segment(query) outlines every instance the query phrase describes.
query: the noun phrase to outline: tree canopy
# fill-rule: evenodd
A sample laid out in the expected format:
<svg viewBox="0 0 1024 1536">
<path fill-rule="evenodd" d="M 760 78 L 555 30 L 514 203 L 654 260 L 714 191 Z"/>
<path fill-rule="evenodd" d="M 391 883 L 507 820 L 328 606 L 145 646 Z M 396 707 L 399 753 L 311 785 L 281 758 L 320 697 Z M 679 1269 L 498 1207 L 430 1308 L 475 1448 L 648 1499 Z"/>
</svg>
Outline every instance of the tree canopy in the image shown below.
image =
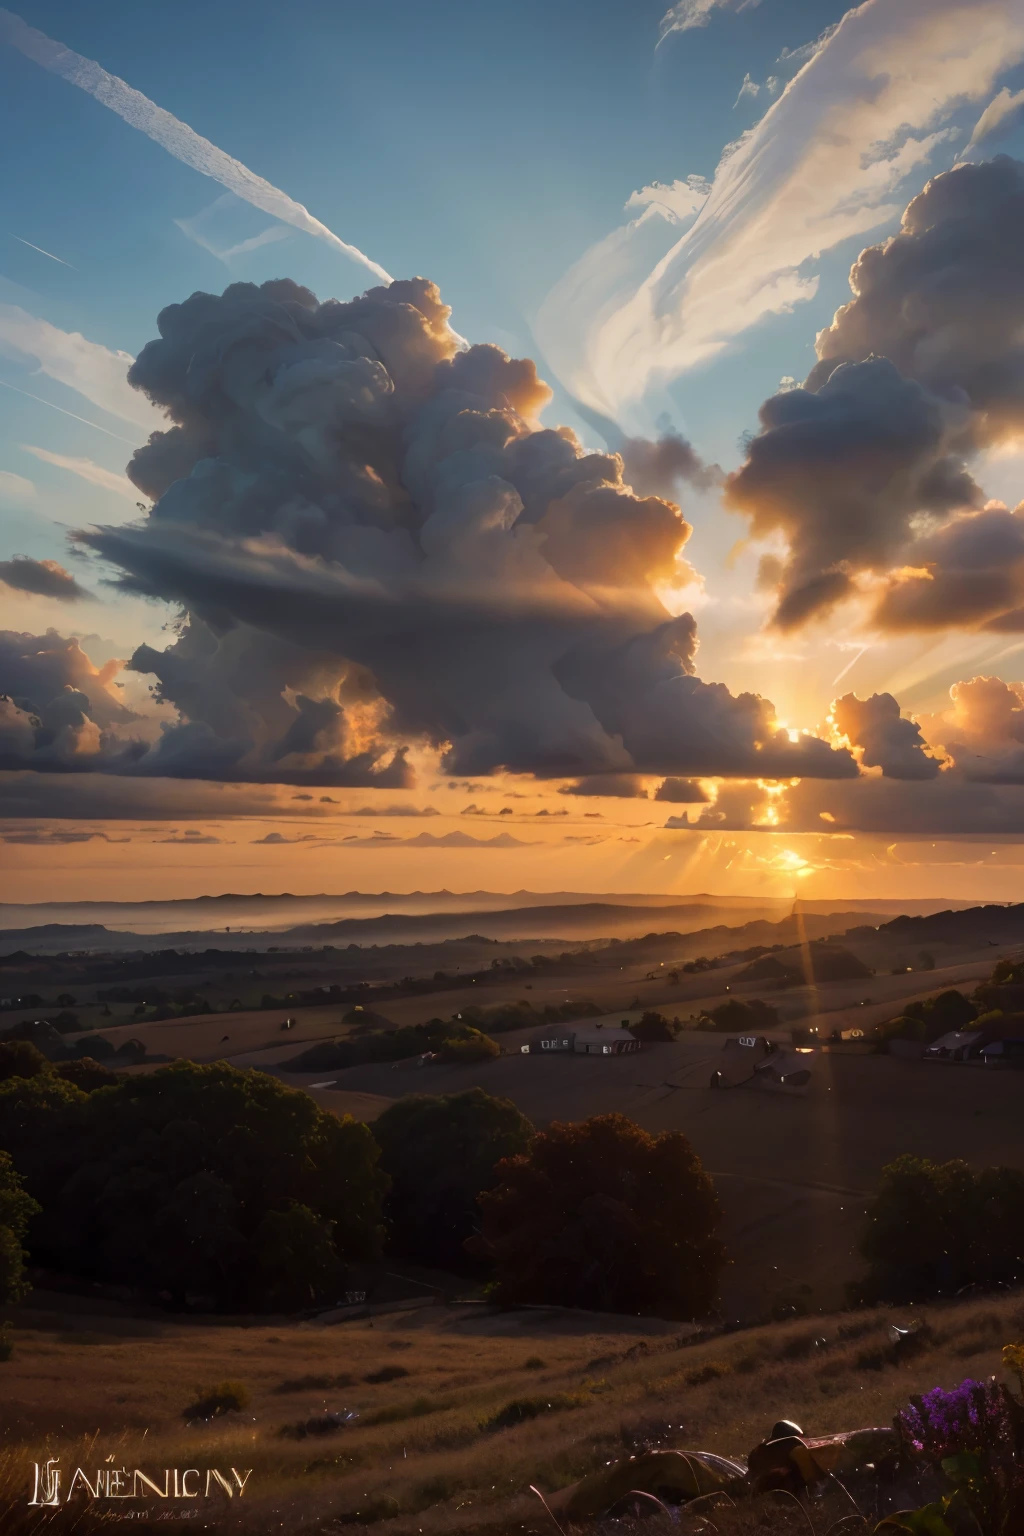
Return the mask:
<svg viewBox="0 0 1024 1536">
<path fill-rule="evenodd" d="M 466 1267 L 465 1241 L 479 1228 L 480 1216 L 477 1195 L 494 1187 L 499 1162 L 527 1150 L 534 1128 L 510 1101 L 475 1088 L 466 1092 L 439 1096 L 417 1095 L 403 1098 L 384 1111 L 373 1124 L 372 1131 L 380 1147 L 380 1168 L 391 1177 L 391 1188 L 385 1207 L 390 1224 L 392 1247 L 402 1257 L 438 1267 L 458 1270 Z"/>
<path fill-rule="evenodd" d="M 39 1207 L 23 1189 L 22 1182 L 9 1155 L 0 1150 L 0 1302 L 15 1302 L 21 1299 L 29 1288 L 24 1275 L 25 1254 L 23 1245 L 31 1218 L 38 1213 Z"/>
<path fill-rule="evenodd" d="M 608 1114 L 575 1124 L 555 1123 L 534 1137 L 528 1151 L 499 1164 L 495 1189 L 481 1196 L 482 1236 L 468 1246 L 494 1265 L 496 1298 L 507 1303 L 548 1303 L 610 1311 L 688 1319 L 706 1314 L 715 1301 L 725 1251 L 714 1234 L 722 1213 L 712 1181 L 686 1137 L 678 1132 L 650 1135 L 621 1114 Z"/>
<path fill-rule="evenodd" d="M 318 1255 L 314 1270 L 330 1300 L 338 1271 L 326 1261 L 329 1248 L 340 1262 L 375 1257 L 379 1251 L 386 1178 L 377 1167 L 377 1146 L 366 1126 L 322 1112 L 307 1095 L 257 1071 L 179 1061 L 147 1075 L 127 1077 L 88 1093 L 52 1073 L 0 1082 L 0 1146 L 8 1150 L 43 1212 L 34 1224 L 32 1251 L 40 1261 L 87 1278 L 125 1283 L 180 1304 L 195 1295 L 221 1306 L 279 1305 L 284 1294 L 297 1295 L 282 1238 L 296 1251 Z M 307 1305 L 317 1291 L 314 1283 L 302 1295 Z"/>
<path fill-rule="evenodd" d="M 1024 1278 L 1024 1171 L 1002 1167 L 988 1168 L 976 1173 L 961 1159 L 939 1164 L 907 1154 L 883 1169 L 878 1190 L 868 1209 L 868 1224 L 860 1247 L 869 1267 L 862 1291 L 866 1300 L 905 1303 L 954 1294 L 971 1284 L 987 1287 L 1018 1283 Z"/>
</svg>

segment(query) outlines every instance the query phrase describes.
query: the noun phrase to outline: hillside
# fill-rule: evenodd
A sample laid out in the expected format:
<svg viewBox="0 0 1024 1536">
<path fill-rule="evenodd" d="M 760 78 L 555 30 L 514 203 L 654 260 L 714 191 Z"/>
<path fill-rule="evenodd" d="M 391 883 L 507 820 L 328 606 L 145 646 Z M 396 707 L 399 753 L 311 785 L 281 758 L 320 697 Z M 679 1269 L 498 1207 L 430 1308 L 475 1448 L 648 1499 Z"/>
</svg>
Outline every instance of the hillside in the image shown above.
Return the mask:
<svg viewBox="0 0 1024 1536">
<path fill-rule="evenodd" d="M 202 1511 L 205 1530 L 301 1536 L 353 1524 L 399 1536 L 550 1536 L 551 1521 L 528 1486 L 534 1483 L 558 1506 L 557 1491 L 610 1460 L 649 1446 L 672 1446 L 744 1457 L 780 1417 L 792 1418 L 812 1435 L 887 1423 L 913 1393 L 998 1371 L 1001 1345 L 1022 1335 L 1024 1312 L 1021 1295 L 919 1309 L 820 1316 L 702 1338 L 677 1324 L 538 1308 L 495 1315 L 485 1307 L 427 1304 L 331 1325 L 285 1319 L 219 1319 L 201 1323 L 135 1311 L 118 1304 L 40 1293 L 12 1313 L 0 1416 L 0 1525 L 21 1536 L 44 1528 L 24 1506 L 26 1467 L 48 1455 L 91 1466 L 235 1466 L 251 1473 L 243 1506 L 210 1503 Z M 245 1409 L 188 1429 L 181 1415 L 200 1389 L 228 1379 L 247 1394 Z M 890 1325 L 913 1320 L 932 1326 L 921 1353 L 897 1362 Z M 60 1418 L 55 1424 L 54 1379 L 61 1380 Z M 850 1512 L 840 1500 L 830 1519 Z"/>
</svg>

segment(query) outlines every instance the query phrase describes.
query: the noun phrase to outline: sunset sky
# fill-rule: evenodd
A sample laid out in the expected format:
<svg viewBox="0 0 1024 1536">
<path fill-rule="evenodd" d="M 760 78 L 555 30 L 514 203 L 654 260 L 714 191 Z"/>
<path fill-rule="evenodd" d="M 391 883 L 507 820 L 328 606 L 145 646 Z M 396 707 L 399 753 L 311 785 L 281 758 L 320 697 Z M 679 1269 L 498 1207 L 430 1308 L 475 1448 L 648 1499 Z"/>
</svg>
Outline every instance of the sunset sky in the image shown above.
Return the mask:
<svg viewBox="0 0 1024 1536">
<path fill-rule="evenodd" d="M 175 897 L 223 891 L 546 890 L 1024 900 L 1024 8 L 1013 0 L 678 0 L 582 0 L 366 5 L 330 0 L 148 6 L 43 0 L 0 14 L 0 178 L 0 856 L 7 900 Z"/>
</svg>

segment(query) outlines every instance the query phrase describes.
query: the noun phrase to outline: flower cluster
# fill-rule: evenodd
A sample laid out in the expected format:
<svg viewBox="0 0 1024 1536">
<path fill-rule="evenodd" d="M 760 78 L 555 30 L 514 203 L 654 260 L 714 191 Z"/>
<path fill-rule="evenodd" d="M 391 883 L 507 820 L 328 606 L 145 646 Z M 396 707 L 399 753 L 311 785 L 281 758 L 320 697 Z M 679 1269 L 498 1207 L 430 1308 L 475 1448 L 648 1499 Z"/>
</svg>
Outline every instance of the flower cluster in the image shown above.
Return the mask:
<svg viewBox="0 0 1024 1536">
<path fill-rule="evenodd" d="M 956 1491 L 944 1502 L 969 1511 L 977 1528 L 987 1536 L 1013 1536 L 1024 1530 L 1024 1407 L 1005 1387 L 992 1378 L 986 1381 L 967 1380 L 950 1391 L 939 1388 L 915 1398 L 896 1415 L 895 1426 L 907 1451 L 940 1467 Z"/>
<path fill-rule="evenodd" d="M 953 1455 L 980 1449 L 1006 1437 L 1009 1426 L 1007 1395 L 1003 1388 L 992 1378 L 985 1382 L 968 1379 L 952 1390 L 937 1388 L 926 1394 L 912 1398 L 909 1406 L 897 1414 L 896 1425 L 902 1439 L 918 1454 L 939 1462 Z"/>
</svg>

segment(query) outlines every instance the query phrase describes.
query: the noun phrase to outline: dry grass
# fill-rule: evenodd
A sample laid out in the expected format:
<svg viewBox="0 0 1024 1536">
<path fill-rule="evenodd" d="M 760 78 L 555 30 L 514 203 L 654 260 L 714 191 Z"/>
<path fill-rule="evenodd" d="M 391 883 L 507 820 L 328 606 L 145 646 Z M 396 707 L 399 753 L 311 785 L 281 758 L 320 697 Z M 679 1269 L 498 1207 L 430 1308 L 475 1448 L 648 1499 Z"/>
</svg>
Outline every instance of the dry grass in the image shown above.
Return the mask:
<svg viewBox="0 0 1024 1536">
<path fill-rule="evenodd" d="M 328 1328 L 307 1324 L 174 1324 L 162 1319 L 91 1318 L 89 1331 L 71 1331 L 68 1317 L 23 1313 L 13 1320 L 14 1357 L 0 1367 L 0 1416 L 6 1449 L 0 1459 L 0 1530 L 29 1515 L 24 1506 L 30 1463 L 59 1453 L 63 1465 L 99 1466 L 111 1455 L 119 1466 L 231 1466 L 254 1469 L 242 1502 L 210 1501 L 205 1528 L 248 1532 L 340 1530 L 341 1525 L 378 1525 L 394 1536 L 480 1531 L 552 1536 L 553 1525 L 528 1485 L 553 1492 L 618 1455 L 649 1445 L 690 1446 L 743 1455 L 784 1415 L 816 1434 L 888 1421 L 911 1392 L 999 1371 L 1000 1346 L 1024 1334 L 1024 1308 L 1020 1296 L 917 1309 L 932 1332 L 915 1358 L 897 1361 L 889 1346 L 890 1312 L 823 1316 L 695 1341 L 665 1325 L 539 1312 L 496 1316 L 436 1307 Z M 181 1419 L 200 1382 L 242 1382 L 250 1405 L 189 1427 Z M 392 1346 L 399 1346 L 407 1378 L 391 1381 Z M 72 1530 L 69 1512 L 61 1511 L 54 1531 Z M 337 1428 L 328 1419 L 350 1412 L 359 1416 Z"/>
</svg>

